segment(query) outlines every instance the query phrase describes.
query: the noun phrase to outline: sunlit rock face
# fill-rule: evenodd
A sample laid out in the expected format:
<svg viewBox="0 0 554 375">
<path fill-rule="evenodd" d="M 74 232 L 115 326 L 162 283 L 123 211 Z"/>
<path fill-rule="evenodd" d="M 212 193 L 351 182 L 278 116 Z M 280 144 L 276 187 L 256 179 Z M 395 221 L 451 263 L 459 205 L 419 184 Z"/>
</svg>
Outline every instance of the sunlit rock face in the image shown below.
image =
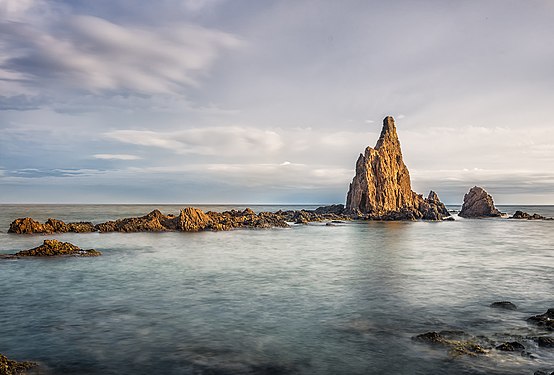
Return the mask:
<svg viewBox="0 0 554 375">
<path fill-rule="evenodd" d="M 434 192 L 430 193 L 429 198 L 425 199 L 420 195 L 412 191 L 409 171 L 403 161 L 402 152 L 393 117 L 387 116 L 383 121 L 383 127 L 375 148 L 367 147 L 364 154 L 360 154 L 356 164 L 356 174 L 353 179 L 347 195 L 346 209 L 350 212 L 356 212 L 374 219 L 397 220 L 423 219 L 432 220 L 439 220 L 449 215 L 446 209 Z"/>
</svg>

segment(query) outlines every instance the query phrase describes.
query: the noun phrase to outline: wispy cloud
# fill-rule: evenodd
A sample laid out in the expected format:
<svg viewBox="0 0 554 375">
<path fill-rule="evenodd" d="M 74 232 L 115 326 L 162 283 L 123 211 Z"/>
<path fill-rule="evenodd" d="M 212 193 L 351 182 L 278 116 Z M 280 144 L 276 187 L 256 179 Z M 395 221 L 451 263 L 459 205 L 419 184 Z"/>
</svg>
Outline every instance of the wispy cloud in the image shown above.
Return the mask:
<svg viewBox="0 0 554 375">
<path fill-rule="evenodd" d="M 143 159 L 140 157 L 135 155 L 127 154 L 96 154 L 92 156 L 97 159 L 110 160 L 136 160 Z"/>
<path fill-rule="evenodd" d="M 0 61 L 0 77 L 31 87 L 55 87 L 95 93 L 109 92 L 114 93 L 128 92 L 148 94 L 165 93 L 181 94 L 189 86 L 198 86 L 200 78 L 204 75 L 223 51 L 240 47 L 241 41 L 231 34 L 190 24 L 163 25 L 157 27 L 114 23 L 102 18 L 85 15 L 65 15 L 49 22 L 33 23 L 22 15 L 32 7 L 31 2 L 17 9 L 11 1 L 6 4 L 9 14 L 18 14 L 17 20 L 3 20 L 0 24 L 0 50 L 2 54 Z"/>
<path fill-rule="evenodd" d="M 192 128 L 186 130 L 171 132 L 161 132 L 137 130 L 118 130 L 105 133 L 106 137 L 120 142 L 143 146 L 149 146 L 167 149 L 179 154 L 222 155 L 254 154 L 258 152 L 269 153 L 278 151 L 283 145 L 281 137 L 274 131 L 232 126 L 230 127 Z"/>
</svg>

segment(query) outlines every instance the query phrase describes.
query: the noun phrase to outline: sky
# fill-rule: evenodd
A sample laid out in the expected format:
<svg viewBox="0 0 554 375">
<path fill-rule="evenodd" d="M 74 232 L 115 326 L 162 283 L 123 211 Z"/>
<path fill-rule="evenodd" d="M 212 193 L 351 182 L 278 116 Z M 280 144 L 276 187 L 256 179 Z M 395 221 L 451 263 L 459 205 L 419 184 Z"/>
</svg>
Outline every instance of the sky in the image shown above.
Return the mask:
<svg viewBox="0 0 554 375">
<path fill-rule="evenodd" d="M 406 164 L 411 172 L 413 190 L 426 195 L 431 188 L 448 204 L 461 204 L 464 193 L 476 184 L 485 188 L 499 204 L 554 204 L 554 1 L 544 0 L 443 0 L 349 1 L 137 0 L 0 0 L 0 203 L 344 203 L 359 152 L 376 143 L 384 116 L 394 115 Z"/>
</svg>

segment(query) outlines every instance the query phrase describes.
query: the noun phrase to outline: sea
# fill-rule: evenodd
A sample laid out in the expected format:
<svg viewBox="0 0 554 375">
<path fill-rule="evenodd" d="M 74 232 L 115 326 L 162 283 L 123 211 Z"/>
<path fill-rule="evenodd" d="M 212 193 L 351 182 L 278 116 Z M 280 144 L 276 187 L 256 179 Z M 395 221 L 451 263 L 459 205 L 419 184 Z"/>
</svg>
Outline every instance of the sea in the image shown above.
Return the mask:
<svg viewBox="0 0 554 375">
<path fill-rule="evenodd" d="M 97 223 L 112 219 L 144 215 L 154 209 L 176 214 L 184 205 L 0 205 L 0 254 L 7 254 L 34 247 L 51 238 L 102 251 L 103 255 L 95 258 L 33 258 L 0 260 L 0 352 L 12 359 L 39 362 L 38 374 L 498 374 L 532 374 L 536 371 L 554 371 L 554 349 L 539 348 L 533 337 L 554 335 L 527 323 L 525 319 L 554 307 L 554 222 L 501 219 L 462 219 L 445 222 L 343 222 L 332 226 L 319 223 L 272 229 L 190 233 L 73 233 L 50 235 L 18 235 L 6 233 L 12 220 L 29 216 L 41 221 L 51 217 L 67 221 L 90 221 Z M 414 335 L 441 330 L 462 331 L 469 337 L 486 336 L 493 347 L 507 341 L 517 341 L 525 345 L 525 351 L 503 352 L 493 349 L 487 354 L 475 356 L 453 355 L 446 347 L 413 341 Z M 554 217 L 554 206 L 498 206 L 509 215 L 518 210 Z M 253 206 L 253 211 L 275 211 L 281 209 L 312 209 L 316 206 Z M 494 301 L 510 301 L 519 307 L 515 311 L 489 307 Z M 245 206 L 196 206 L 216 212 Z"/>
</svg>

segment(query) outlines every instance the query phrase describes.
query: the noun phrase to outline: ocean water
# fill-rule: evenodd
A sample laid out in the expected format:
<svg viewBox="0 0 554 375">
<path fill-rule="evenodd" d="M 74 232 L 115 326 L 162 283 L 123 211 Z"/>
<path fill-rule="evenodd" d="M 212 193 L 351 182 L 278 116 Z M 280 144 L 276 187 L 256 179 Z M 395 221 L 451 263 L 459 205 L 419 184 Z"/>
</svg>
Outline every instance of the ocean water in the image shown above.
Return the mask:
<svg viewBox="0 0 554 375">
<path fill-rule="evenodd" d="M 181 206 L 84 205 L 52 206 L 1 205 L 0 210 L 0 253 L 11 253 L 37 246 L 48 237 L 103 251 L 102 257 L 0 260 L 0 352 L 14 359 L 39 361 L 41 374 L 532 374 L 537 370 L 554 370 L 554 349 L 542 349 L 526 337 L 551 334 L 526 323 L 524 319 L 554 307 L 554 221 L 519 221 L 503 219 L 459 220 L 452 222 L 357 222 L 328 226 L 317 224 L 280 229 L 190 233 L 106 233 L 42 235 L 14 235 L 6 233 L 12 219 L 29 215 L 42 221 L 51 216 L 67 221 L 101 221 L 145 214 L 156 207 L 165 213 L 177 213 Z M 480 357 L 451 357 L 444 348 L 414 342 L 411 337 L 421 333 L 448 329 L 486 336 L 498 343 L 518 338 L 532 356 L 493 351 Z M 500 209 L 511 214 L 517 209 L 554 217 L 554 206 L 522 207 L 506 206 Z M 489 303 L 506 299 L 518 305 L 517 311 L 491 309 Z M 291 208 L 271 206 L 252 206 L 255 211 Z M 242 207 L 214 206 L 202 209 L 221 210 Z"/>
</svg>

